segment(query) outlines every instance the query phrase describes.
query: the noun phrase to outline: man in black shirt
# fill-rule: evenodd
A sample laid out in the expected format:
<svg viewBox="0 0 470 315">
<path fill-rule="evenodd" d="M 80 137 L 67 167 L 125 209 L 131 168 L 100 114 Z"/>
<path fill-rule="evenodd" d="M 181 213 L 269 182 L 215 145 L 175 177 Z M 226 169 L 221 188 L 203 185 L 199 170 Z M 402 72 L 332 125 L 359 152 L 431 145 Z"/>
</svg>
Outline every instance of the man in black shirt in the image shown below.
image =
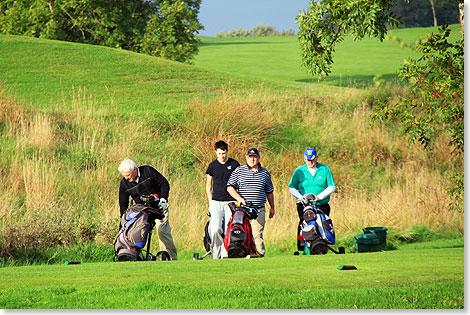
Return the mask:
<svg viewBox="0 0 470 315">
<path fill-rule="evenodd" d="M 160 249 L 164 248 L 169 254 L 171 260 L 177 260 L 177 251 L 172 237 L 168 209 L 168 200 L 170 187 L 166 178 L 151 166 L 145 165 L 138 167 L 136 163 L 129 159 L 125 158 L 118 167 L 119 172 L 125 177 L 121 180 L 119 190 L 119 197 L 120 213 L 121 217 L 126 211 L 129 205 L 129 197 L 132 197 L 135 203 L 143 203 L 140 198 L 143 195 L 157 194 L 160 199 L 159 205 L 162 209 L 165 217 L 161 220 L 156 219 L 156 224 L 159 240 Z"/>
<path fill-rule="evenodd" d="M 228 202 L 235 201 L 226 190 L 226 184 L 231 174 L 240 164 L 235 160 L 228 157 L 228 145 L 223 141 L 217 141 L 214 146 L 217 159 L 211 162 L 208 167 L 206 172 L 207 176 L 206 191 L 209 202 L 210 221 L 209 226 L 209 233 L 211 240 L 211 253 L 213 259 L 228 257 L 227 252 L 223 244 L 223 237 L 226 231 L 228 223 L 231 217 L 231 211 L 228 206 Z"/>
</svg>

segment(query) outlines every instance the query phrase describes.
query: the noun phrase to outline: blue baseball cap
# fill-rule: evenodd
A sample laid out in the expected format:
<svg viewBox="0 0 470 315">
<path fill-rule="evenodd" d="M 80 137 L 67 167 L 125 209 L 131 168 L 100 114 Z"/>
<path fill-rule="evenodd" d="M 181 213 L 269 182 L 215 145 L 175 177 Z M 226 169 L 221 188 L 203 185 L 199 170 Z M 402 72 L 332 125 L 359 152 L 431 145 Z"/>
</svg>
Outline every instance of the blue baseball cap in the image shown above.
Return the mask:
<svg viewBox="0 0 470 315">
<path fill-rule="evenodd" d="M 304 153 L 304 157 L 308 160 L 313 160 L 317 157 L 317 153 L 315 149 L 313 148 L 307 148 Z"/>
</svg>

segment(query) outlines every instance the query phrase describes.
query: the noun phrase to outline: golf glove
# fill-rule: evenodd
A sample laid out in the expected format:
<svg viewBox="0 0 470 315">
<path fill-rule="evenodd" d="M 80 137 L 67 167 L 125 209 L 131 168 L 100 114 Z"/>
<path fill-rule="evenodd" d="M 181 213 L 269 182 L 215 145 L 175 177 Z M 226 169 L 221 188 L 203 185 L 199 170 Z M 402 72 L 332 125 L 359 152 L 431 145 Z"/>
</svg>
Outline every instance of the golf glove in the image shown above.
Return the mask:
<svg viewBox="0 0 470 315">
<path fill-rule="evenodd" d="M 161 198 L 160 197 L 159 206 L 162 210 L 167 210 L 168 208 L 168 202 L 165 200 L 167 199 Z"/>
</svg>

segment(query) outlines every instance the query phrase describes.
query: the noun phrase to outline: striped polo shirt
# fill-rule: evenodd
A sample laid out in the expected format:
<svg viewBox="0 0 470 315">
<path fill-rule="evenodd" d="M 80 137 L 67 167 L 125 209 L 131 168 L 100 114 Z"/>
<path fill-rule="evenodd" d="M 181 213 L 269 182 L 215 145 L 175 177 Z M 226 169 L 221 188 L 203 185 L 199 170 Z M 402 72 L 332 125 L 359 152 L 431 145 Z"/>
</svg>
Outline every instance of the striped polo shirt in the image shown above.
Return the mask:
<svg viewBox="0 0 470 315">
<path fill-rule="evenodd" d="M 266 194 L 272 193 L 274 190 L 270 174 L 266 168 L 260 166 L 257 172 L 253 172 L 247 164 L 236 168 L 232 173 L 227 183 L 227 187 L 230 186 L 234 187 L 244 200 L 252 202 L 253 206 L 257 208 L 264 207 L 267 199 Z"/>
</svg>

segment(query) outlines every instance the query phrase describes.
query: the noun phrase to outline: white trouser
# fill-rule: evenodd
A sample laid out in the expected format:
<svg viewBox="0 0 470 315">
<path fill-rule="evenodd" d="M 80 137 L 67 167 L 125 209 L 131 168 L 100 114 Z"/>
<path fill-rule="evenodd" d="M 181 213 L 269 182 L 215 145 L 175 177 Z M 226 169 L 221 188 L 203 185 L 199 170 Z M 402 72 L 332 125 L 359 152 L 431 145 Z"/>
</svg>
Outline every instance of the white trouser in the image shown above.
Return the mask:
<svg viewBox="0 0 470 315">
<path fill-rule="evenodd" d="M 210 221 L 208 229 L 211 242 L 211 250 L 212 258 L 216 259 L 229 257 L 223 243 L 224 235 L 225 235 L 228 223 L 231 217 L 231 211 L 228 205 L 229 201 L 219 201 L 211 200 L 209 208 L 210 216 Z"/>
</svg>

